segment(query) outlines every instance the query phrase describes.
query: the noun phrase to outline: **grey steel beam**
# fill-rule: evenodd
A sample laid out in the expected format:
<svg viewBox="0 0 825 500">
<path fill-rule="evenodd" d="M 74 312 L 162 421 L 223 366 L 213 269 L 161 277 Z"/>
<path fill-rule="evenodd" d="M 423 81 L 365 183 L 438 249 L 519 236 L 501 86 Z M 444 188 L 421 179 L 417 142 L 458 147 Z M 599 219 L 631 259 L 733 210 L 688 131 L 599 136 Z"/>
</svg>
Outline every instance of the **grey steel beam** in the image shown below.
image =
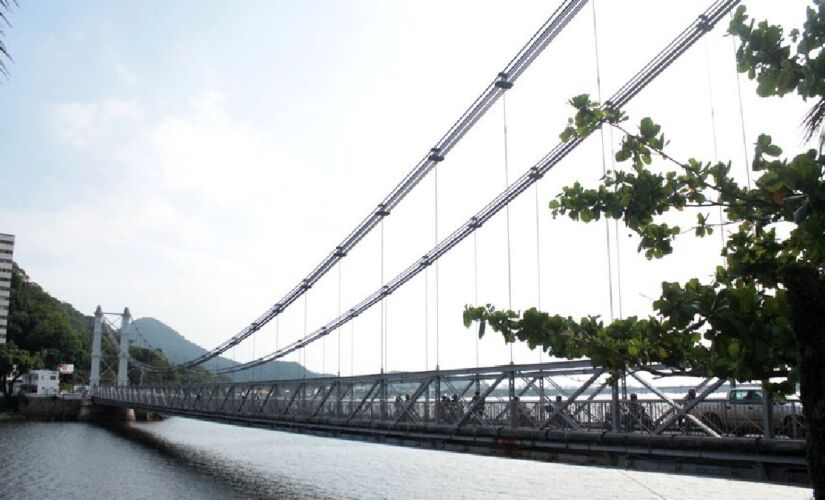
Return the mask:
<svg viewBox="0 0 825 500">
<path fill-rule="evenodd" d="M 424 393 L 426 391 L 428 392 L 430 385 L 434 378 L 431 378 L 426 381 L 421 383 L 413 394 L 400 415 L 395 418 L 394 423 L 397 424 L 402 420 L 402 418 L 409 414 L 412 408 L 414 407 L 418 400 Z"/>
<path fill-rule="evenodd" d="M 281 415 L 282 417 L 287 415 L 290 409 L 293 404 L 299 393 L 303 391 L 304 383 L 300 383 L 297 387 L 293 388 L 290 398 Z"/>
<path fill-rule="evenodd" d="M 529 390 L 538 379 L 538 377 L 528 381 L 528 384 L 516 393 L 516 397 L 520 398 L 529 391 Z M 493 420 L 498 420 L 502 418 L 510 409 L 506 408 L 499 412 Z"/>
<path fill-rule="evenodd" d="M 711 384 L 700 393 L 695 399 L 688 402 L 676 413 L 663 420 L 653 432 L 654 435 L 659 434 L 675 422 L 680 415 L 687 415 L 690 410 L 703 401 L 712 393 L 725 382 L 724 379 L 717 379 L 716 383 Z M 719 434 L 712 430 L 709 434 L 713 437 L 720 438 Z M 703 425 L 706 429 L 708 427 Z"/>
<path fill-rule="evenodd" d="M 223 411 L 223 410 L 227 403 L 229 398 L 230 394 L 233 394 L 233 400 L 234 398 L 234 394 L 235 386 L 233 385 L 229 385 L 231 386 L 226 387 L 226 392 L 225 396 L 221 405 L 217 411 L 219 412 Z"/>
<path fill-rule="evenodd" d="M 579 423 L 572 419 L 566 410 L 588 387 L 604 373 L 604 369 L 599 369 L 581 386 L 575 391 L 569 397 L 565 402 L 554 409 L 547 418 L 545 422 L 538 427 L 541 429 L 547 427 L 553 420 L 556 416 L 560 416 L 575 428 L 580 428 Z"/>
<path fill-rule="evenodd" d="M 691 421 L 706 433 L 714 437 L 721 437 L 721 436 L 703 423 L 693 415 L 684 413 L 684 408 L 657 388 L 640 377 L 634 372 L 630 372 L 631 376 L 669 404 L 677 413 L 680 416 L 684 416 Z M 653 432 L 653 434 L 659 434 L 664 431 L 664 428 L 657 427 Z"/>
<path fill-rule="evenodd" d="M 456 425 L 455 428 L 458 429 L 462 427 L 472 415 L 476 413 L 479 408 L 482 404 L 486 404 L 486 399 L 504 379 L 504 375 L 501 375 L 487 388 L 483 394 L 473 402 Z"/>
<path fill-rule="evenodd" d="M 276 384 L 272 384 L 270 387 L 265 399 L 262 404 L 257 413 L 262 414 L 263 413 L 266 406 L 270 400 L 275 390 L 276 386 Z"/>
<path fill-rule="evenodd" d="M 361 400 L 358 405 L 355 409 L 350 415 L 347 419 L 348 422 L 354 419 L 355 417 L 361 410 L 367 401 L 378 386 L 380 382 L 380 378 L 373 383 L 373 384 Z"/>
<path fill-rule="evenodd" d="M 317 416 L 320 411 L 322 410 L 328 399 L 336 388 L 337 388 L 338 384 L 336 383 L 331 385 L 329 389 L 325 394 L 321 401 L 311 415 L 313 418 Z"/>
</svg>

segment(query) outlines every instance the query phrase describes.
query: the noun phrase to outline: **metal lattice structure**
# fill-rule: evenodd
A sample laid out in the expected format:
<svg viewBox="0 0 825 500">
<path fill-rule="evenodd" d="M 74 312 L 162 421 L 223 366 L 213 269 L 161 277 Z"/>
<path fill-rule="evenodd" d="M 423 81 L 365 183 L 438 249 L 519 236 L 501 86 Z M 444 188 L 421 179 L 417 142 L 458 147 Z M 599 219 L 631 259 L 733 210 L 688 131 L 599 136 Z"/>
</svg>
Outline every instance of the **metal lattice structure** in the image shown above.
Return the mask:
<svg viewBox="0 0 825 500">
<path fill-rule="evenodd" d="M 563 461 L 719 474 L 802 483 L 806 481 L 803 430 L 793 425 L 775 429 L 772 422 L 788 422 L 787 418 L 768 420 L 748 413 L 738 427 L 718 426 L 704 416 L 728 403 L 706 398 L 725 382 L 705 379 L 695 400 L 674 400 L 635 373 L 657 399 L 620 399 L 617 387 L 602 369 L 593 368 L 587 360 L 480 368 L 237 383 L 97 387 L 91 394 L 95 404 L 233 424 L 439 449 Z M 796 404 L 782 406 L 788 417 L 800 414 Z M 569 381 L 585 378 L 573 389 Z M 774 439 L 763 439 L 775 433 Z"/>
<path fill-rule="evenodd" d="M 710 378 L 699 384 L 697 397 L 685 403 L 672 398 L 637 373 L 630 374 L 654 397 L 636 401 L 621 398 L 604 370 L 592 367 L 589 361 L 564 361 L 540 364 L 510 365 L 454 370 L 391 373 L 346 377 L 333 377 L 236 383 L 99 387 L 92 393 L 96 403 L 122 405 L 165 413 L 176 413 L 213 419 L 258 419 L 275 424 L 326 424 L 347 427 L 371 427 L 379 424 L 388 428 L 409 429 L 416 426 L 438 425 L 453 431 L 508 428 L 539 432 L 637 433 L 654 436 L 675 434 L 719 438 L 724 436 L 769 433 L 791 438 L 802 437 L 802 427 L 798 418 L 790 420 L 783 418 L 802 416 L 798 404 L 783 405 L 771 423 L 764 419 L 761 410 L 743 415 L 739 427 L 728 427 L 694 414 L 709 415 L 728 402 L 706 399 L 726 381 Z M 574 376 L 586 376 L 587 380 L 571 390 L 569 384 Z"/>
</svg>

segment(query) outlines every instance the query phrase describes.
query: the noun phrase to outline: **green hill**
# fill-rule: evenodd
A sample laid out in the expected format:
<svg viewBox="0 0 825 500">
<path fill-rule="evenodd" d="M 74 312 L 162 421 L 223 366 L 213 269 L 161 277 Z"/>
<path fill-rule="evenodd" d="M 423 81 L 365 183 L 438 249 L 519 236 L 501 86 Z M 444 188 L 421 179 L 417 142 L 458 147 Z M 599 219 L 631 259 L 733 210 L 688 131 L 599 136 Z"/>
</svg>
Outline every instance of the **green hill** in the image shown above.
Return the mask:
<svg viewBox="0 0 825 500">
<path fill-rule="evenodd" d="M 7 341 L 38 357 L 36 364 L 52 369 L 61 363 L 74 363 L 76 370 L 72 382 L 85 384 L 88 380 L 93 322 L 93 317 L 83 315 L 72 306 L 51 296 L 36 283 L 32 282 L 26 273 L 15 264 L 12 274 Z"/>
<path fill-rule="evenodd" d="M 13 268 L 7 338 L 9 343 L 35 356 L 37 367 L 55 369 L 57 364 L 70 363 L 75 365 L 75 374 L 68 382 L 79 384 L 88 383 L 94 318 L 83 314 L 72 306 L 50 295 L 15 264 Z M 159 320 L 152 318 L 142 318 L 133 322 L 129 333 L 132 353 L 155 359 L 164 367 L 192 359 L 206 352 L 203 348 L 189 341 L 176 331 Z M 232 375 L 235 381 L 282 378 L 299 378 L 303 376 L 301 365 L 293 362 L 271 362 L 251 370 L 246 370 Z M 104 358 L 112 362 L 118 357 L 116 347 L 105 339 L 102 345 Z M 224 367 L 238 364 L 222 357 L 216 366 Z M 202 367 L 213 371 L 217 363 L 213 361 Z M 160 353 L 153 354 L 139 348 L 160 349 Z M 318 376 L 307 370 L 306 377 Z M 195 373 L 189 376 L 199 376 Z"/>
<path fill-rule="evenodd" d="M 136 319 L 130 326 L 129 335 L 130 341 L 134 346 L 144 347 L 159 348 L 172 363 L 181 363 L 195 358 L 207 352 L 207 350 L 188 340 L 178 332 L 161 321 L 150 317 Z M 233 380 L 238 382 L 254 380 L 301 378 L 304 374 L 300 364 L 293 362 L 272 361 L 253 369 L 245 370 L 233 374 Z M 217 367 L 237 366 L 239 363 L 221 356 L 219 360 L 212 360 L 203 366 L 209 370 L 213 370 Z M 319 374 L 307 370 L 305 377 L 315 377 Z"/>
</svg>

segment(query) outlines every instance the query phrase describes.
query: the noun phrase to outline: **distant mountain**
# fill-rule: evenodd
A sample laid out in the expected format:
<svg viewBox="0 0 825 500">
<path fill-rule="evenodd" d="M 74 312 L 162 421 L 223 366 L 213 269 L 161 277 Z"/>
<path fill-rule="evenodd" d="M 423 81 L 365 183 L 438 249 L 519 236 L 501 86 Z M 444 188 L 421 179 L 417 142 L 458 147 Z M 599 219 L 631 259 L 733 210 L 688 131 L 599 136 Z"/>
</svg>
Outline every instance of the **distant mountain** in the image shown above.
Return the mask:
<svg viewBox="0 0 825 500">
<path fill-rule="evenodd" d="M 188 340 L 178 332 L 164 323 L 154 318 L 148 317 L 135 320 L 131 323 L 129 331 L 129 338 L 132 345 L 142 347 L 159 348 L 171 362 L 176 364 L 191 360 L 207 352 L 207 350 Z M 320 375 L 307 370 L 305 375 L 300 364 L 293 362 L 271 361 L 257 367 L 237 372 L 232 374 L 233 380 L 239 382 L 255 380 L 288 379 L 305 377 L 316 377 Z M 218 361 L 212 360 L 201 366 L 213 372 L 218 367 L 237 366 L 239 363 L 220 356 Z"/>
</svg>

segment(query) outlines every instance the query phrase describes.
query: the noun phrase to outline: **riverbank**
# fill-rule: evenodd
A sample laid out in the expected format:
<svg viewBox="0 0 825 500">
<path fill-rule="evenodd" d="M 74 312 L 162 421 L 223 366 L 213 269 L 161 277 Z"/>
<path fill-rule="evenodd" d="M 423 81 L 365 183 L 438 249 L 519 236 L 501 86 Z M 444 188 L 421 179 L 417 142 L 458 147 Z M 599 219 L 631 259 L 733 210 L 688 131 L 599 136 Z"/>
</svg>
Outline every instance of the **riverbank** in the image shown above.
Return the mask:
<svg viewBox="0 0 825 500">
<path fill-rule="evenodd" d="M 83 403 L 82 396 L 78 394 L 69 393 L 69 394 L 42 396 L 31 395 L 19 397 L 18 404 L 18 413 L 26 418 L 33 420 L 46 421 L 74 421 L 78 420 Z"/>
<path fill-rule="evenodd" d="M 0 411 L 0 421 L 23 421 L 68 422 L 76 421 L 85 422 L 111 422 L 156 421 L 166 419 L 165 415 L 143 410 L 136 410 L 96 405 L 82 399 L 79 394 L 69 394 L 42 396 L 28 396 L 22 397 L 12 406 L 5 406 Z"/>
<path fill-rule="evenodd" d="M 27 420 L 27 417 L 13 410 L 0 409 L 0 422 L 25 421 Z"/>
</svg>

